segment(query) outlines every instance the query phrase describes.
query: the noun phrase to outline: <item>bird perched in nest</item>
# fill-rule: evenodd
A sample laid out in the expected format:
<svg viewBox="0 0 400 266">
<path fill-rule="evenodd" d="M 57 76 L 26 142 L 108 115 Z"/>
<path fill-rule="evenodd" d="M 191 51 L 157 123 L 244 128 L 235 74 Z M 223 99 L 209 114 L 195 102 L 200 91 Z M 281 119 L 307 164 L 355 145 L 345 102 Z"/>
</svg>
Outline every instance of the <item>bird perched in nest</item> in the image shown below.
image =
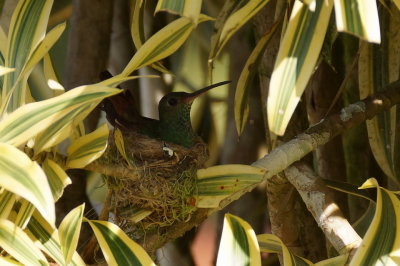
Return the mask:
<svg viewBox="0 0 400 266">
<path fill-rule="evenodd" d="M 159 120 L 149 118 L 141 116 L 138 111 L 133 97 L 128 91 L 115 95 L 104 100 L 102 108 L 106 113 L 107 120 L 114 126 L 118 127 L 124 130 L 131 130 L 150 137 L 164 141 L 180 145 L 187 148 L 191 148 L 197 142 L 198 138 L 197 134 L 193 130 L 190 118 L 190 113 L 192 104 L 195 99 L 209 90 L 214 88 L 220 86 L 230 83 L 230 81 L 225 81 L 210 85 L 197 91 L 191 93 L 181 92 L 171 92 L 162 97 L 158 105 L 159 116 Z M 110 74 L 103 73 L 103 79 L 111 77 Z"/>
</svg>

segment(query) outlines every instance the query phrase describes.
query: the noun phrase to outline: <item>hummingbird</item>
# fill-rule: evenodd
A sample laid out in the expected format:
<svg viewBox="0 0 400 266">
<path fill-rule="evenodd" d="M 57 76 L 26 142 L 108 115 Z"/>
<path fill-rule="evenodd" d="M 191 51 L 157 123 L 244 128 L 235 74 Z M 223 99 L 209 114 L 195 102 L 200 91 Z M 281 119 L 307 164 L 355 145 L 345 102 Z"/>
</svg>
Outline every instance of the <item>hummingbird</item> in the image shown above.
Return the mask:
<svg viewBox="0 0 400 266">
<path fill-rule="evenodd" d="M 198 136 L 193 130 L 190 117 L 190 113 L 192 104 L 195 99 L 211 89 L 231 83 L 229 81 L 218 82 L 191 93 L 181 92 L 171 92 L 162 97 L 158 105 L 159 116 L 159 120 L 149 118 L 140 115 L 135 107 L 135 103 L 133 98 L 129 91 L 124 92 L 105 99 L 102 109 L 106 112 L 106 116 L 108 120 L 112 125 L 125 130 L 131 130 L 150 137 L 164 141 L 173 143 L 188 148 L 193 147 L 198 141 Z"/>
</svg>

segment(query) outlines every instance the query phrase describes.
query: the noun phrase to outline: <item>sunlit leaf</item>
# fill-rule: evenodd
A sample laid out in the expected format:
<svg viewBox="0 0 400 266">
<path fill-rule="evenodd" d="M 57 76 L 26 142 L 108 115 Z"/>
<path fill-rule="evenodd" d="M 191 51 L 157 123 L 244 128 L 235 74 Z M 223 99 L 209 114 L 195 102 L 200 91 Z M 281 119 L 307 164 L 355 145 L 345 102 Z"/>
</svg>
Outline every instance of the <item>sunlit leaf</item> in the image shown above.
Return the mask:
<svg viewBox="0 0 400 266">
<path fill-rule="evenodd" d="M 289 121 L 314 70 L 325 36 L 333 5 L 333 1 L 315 1 L 315 10 L 311 11 L 308 5 L 302 3 L 296 0 L 292 10 L 291 16 L 285 33 L 280 46 L 271 79 L 267 105 L 268 120 L 270 131 L 278 135 L 283 135 Z"/>
<path fill-rule="evenodd" d="M 246 165 L 223 165 L 219 166 L 215 166 L 204 169 L 197 170 L 197 189 L 196 206 L 200 208 L 209 208 L 218 207 L 221 200 L 236 192 L 261 181 L 264 174 L 265 173 L 263 169 L 258 168 Z"/>
<path fill-rule="evenodd" d="M 64 189 L 67 185 L 71 184 L 71 180 L 67 175 L 63 169 L 56 163 L 50 159 L 46 159 L 42 164 L 42 168 L 46 175 L 51 189 L 54 201 L 56 201 L 60 198 L 63 193 Z"/>
<path fill-rule="evenodd" d="M 16 70 L 13 68 L 8 68 L 0 65 L 0 76 L 2 76 L 12 72 Z"/>
<path fill-rule="evenodd" d="M 5 59 L 5 66 L 13 68 L 17 70 L 5 76 L 3 89 L 2 92 L 2 105 L 13 88 L 14 90 L 9 105 L 8 111 L 12 111 L 16 109 L 22 104 L 24 103 L 25 91 L 25 84 L 17 84 L 16 81 L 20 79 L 20 75 L 40 41 L 44 38 L 50 11 L 54 0 L 21 0 L 14 11 L 11 21 L 8 36 L 7 55 Z M 22 79 L 22 83 L 26 82 L 26 79 Z"/>
<path fill-rule="evenodd" d="M 29 221 L 35 209 L 34 205 L 32 204 L 28 201 L 24 199 L 20 199 L 19 201 L 21 204 L 21 205 L 18 211 L 17 216 L 14 222 L 16 226 L 20 227 L 21 229 L 25 229 L 25 228 Z"/>
<path fill-rule="evenodd" d="M 223 230 L 222 233 L 219 247 L 217 261 L 216 265 L 251 265 L 249 266 L 261 265 L 261 259 L 259 246 L 254 231 L 248 223 L 236 216 L 229 214 L 225 214 Z"/>
<path fill-rule="evenodd" d="M 276 236 L 271 234 L 262 234 L 257 236 L 258 243 L 261 251 L 262 252 L 275 253 L 282 254 L 283 260 L 283 265 L 287 266 L 292 265 L 313 265 L 310 261 L 306 259 L 299 256 L 297 256 L 291 253 L 284 243 Z"/>
<path fill-rule="evenodd" d="M 94 109 L 100 101 L 106 97 L 119 93 L 121 90 L 99 85 L 89 85 L 87 86 L 82 86 L 71 90 L 59 96 L 40 102 L 28 104 L 23 106 L 5 118 L 0 123 L 0 141 L 9 143 L 13 145 L 18 146 L 26 142 L 30 139 L 49 127 L 55 123 L 61 118 L 72 111 L 80 108 L 83 106 L 87 106 L 85 111 Z M 74 115 L 69 117 L 70 122 L 74 119 L 81 114 L 75 112 Z"/>
<path fill-rule="evenodd" d="M 59 227 L 59 236 L 61 247 L 64 257 L 66 265 L 70 263 L 75 252 L 78 242 L 82 221 L 83 214 L 85 206 L 85 204 L 81 204 L 81 205 L 75 208 L 67 214 L 61 223 Z"/>
<path fill-rule="evenodd" d="M 57 263 L 60 265 L 65 265 L 64 257 L 61 249 L 60 242 L 57 230 L 53 226 L 49 225 L 47 221 L 40 215 L 35 211 L 27 227 L 27 232 L 30 238 L 34 240 L 36 245 L 55 261 Z M 70 265 L 86 265 L 76 251 L 73 256 L 72 261 Z"/>
<path fill-rule="evenodd" d="M 0 218 L 7 218 L 9 215 L 16 200 L 16 195 L 13 193 L 6 190 L 3 190 L 0 195 Z"/>
<path fill-rule="evenodd" d="M 45 175 L 39 165 L 31 160 L 27 155 L 9 144 L 0 143 L 0 186 L 24 198 L 33 204 L 43 216 L 47 218 L 52 225 L 55 221 L 55 213 L 52 194 Z"/>
<path fill-rule="evenodd" d="M 34 244 L 31 239 L 27 236 L 25 232 L 10 221 L 4 219 L 0 219 L 0 246 L 8 253 L 16 259 L 22 263 L 26 265 L 36 265 L 40 266 L 43 265 L 48 265 L 47 261 L 45 257 L 41 252 Z"/>
<path fill-rule="evenodd" d="M 223 48 L 232 36 L 235 33 L 246 23 L 266 5 L 270 0 L 249 0 L 245 5 L 235 12 L 229 16 L 224 24 L 218 43 L 215 55 L 216 58 Z"/>
<path fill-rule="evenodd" d="M 334 0 L 335 11 L 335 15 L 337 27 L 338 31 L 342 31 L 350 33 L 370 42 L 376 43 L 380 43 L 381 39 L 380 33 L 379 20 L 376 0 Z"/>
<path fill-rule="evenodd" d="M 109 265 L 155 265 L 148 254 L 144 250 L 141 246 L 136 243 L 131 239 L 116 225 L 110 222 L 104 221 L 100 221 L 90 220 L 84 219 L 89 223 L 93 230 L 101 248 L 103 252 L 105 258 Z"/>
<path fill-rule="evenodd" d="M 360 188 L 361 189 L 376 187 L 377 189 L 377 196 L 375 214 L 371 224 L 368 229 L 366 234 L 363 239 L 362 243 L 351 261 L 350 265 L 400 265 L 400 257 L 398 253 L 400 249 L 400 234 L 397 234 L 400 226 L 400 200 L 394 193 L 384 188 L 380 187 L 375 179 L 371 178 L 366 181 Z"/>
<path fill-rule="evenodd" d="M 167 11 L 174 14 L 178 14 L 182 16 L 187 17 L 192 20 L 195 24 L 197 24 L 201 9 L 202 3 L 204 1 L 194 0 L 158 0 L 158 3 L 156 7 L 156 12 L 163 11 Z"/>
<path fill-rule="evenodd" d="M 76 140 L 72 144 L 68 149 L 68 156 L 67 167 L 74 168 L 79 168 L 83 167 L 97 159 L 103 154 L 106 149 L 108 140 L 109 130 L 107 124 L 105 124 L 93 132 L 82 137 Z"/>
<path fill-rule="evenodd" d="M 185 17 L 182 17 L 170 23 L 155 34 L 142 45 L 120 75 L 123 76 L 127 76 L 137 69 L 160 60 L 172 54 L 184 43 L 194 28 L 195 24 L 193 24 L 191 20 Z M 198 23 L 212 19 L 202 14 L 199 19 Z"/>
</svg>

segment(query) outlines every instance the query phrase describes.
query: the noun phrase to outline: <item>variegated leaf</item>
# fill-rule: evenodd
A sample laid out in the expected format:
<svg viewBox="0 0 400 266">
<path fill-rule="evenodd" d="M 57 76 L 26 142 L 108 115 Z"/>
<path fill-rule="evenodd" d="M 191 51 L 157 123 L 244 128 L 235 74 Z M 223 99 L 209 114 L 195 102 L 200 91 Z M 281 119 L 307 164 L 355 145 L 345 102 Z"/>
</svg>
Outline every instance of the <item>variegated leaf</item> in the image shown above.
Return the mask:
<svg viewBox="0 0 400 266">
<path fill-rule="evenodd" d="M 235 115 L 235 122 L 238 135 L 240 135 L 243 131 L 248 118 L 249 108 L 248 97 L 250 86 L 252 85 L 252 81 L 255 75 L 258 70 L 258 64 L 266 48 L 278 25 L 279 24 L 275 24 L 271 29 L 261 37 L 256 46 L 247 60 L 238 80 L 235 95 L 235 103 L 234 107 Z"/>
<path fill-rule="evenodd" d="M 219 166 L 215 166 L 204 169 L 197 170 L 197 187 L 198 189 L 196 199 L 196 206 L 200 208 L 214 208 L 219 206 L 220 201 L 236 192 L 261 181 L 265 171 L 262 169 L 246 165 L 223 165 Z"/>
<path fill-rule="evenodd" d="M 218 56 L 222 49 L 226 44 L 232 36 L 235 33 L 246 23 L 266 5 L 270 0 L 249 0 L 245 5 L 235 12 L 230 15 L 225 22 L 217 45 L 215 55 L 212 59 Z"/>
<path fill-rule="evenodd" d="M 89 223 L 93 230 L 101 248 L 104 256 L 109 265 L 155 265 L 148 254 L 144 250 L 141 246 L 136 243 L 131 239 L 116 225 L 110 222 L 104 221 L 99 221 L 83 219 Z"/>
<path fill-rule="evenodd" d="M 271 79 L 267 105 L 268 120 L 270 131 L 278 135 L 283 135 L 290 119 L 311 76 L 314 70 L 325 36 L 333 5 L 333 1 L 315 1 L 315 8 L 312 12 L 308 5 L 296 0 L 292 10 L 291 16 L 288 25 L 280 46 Z"/>
<path fill-rule="evenodd" d="M 236 216 L 229 214 L 225 214 L 224 220 L 224 224 L 219 247 L 216 266 L 229 265 L 248 265 L 252 266 L 261 265 L 261 259 L 259 246 L 254 231 L 248 223 Z"/>
<path fill-rule="evenodd" d="M 71 184 L 71 180 L 67 175 L 63 169 L 55 162 L 49 159 L 47 159 L 42 163 L 42 168 L 46 175 L 51 189 L 54 201 L 56 201 L 60 198 L 63 193 L 65 187 Z"/>
<path fill-rule="evenodd" d="M 6 252 L 25 265 L 36 265 L 40 266 L 45 265 L 49 265 L 45 257 L 40 250 L 36 247 L 32 241 L 21 228 L 17 227 L 14 223 L 4 219 L 0 219 L 0 245 Z"/>
<path fill-rule="evenodd" d="M 59 231 L 58 231 L 61 247 L 64 257 L 66 265 L 70 263 L 75 252 L 78 242 L 82 221 L 83 214 L 85 206 L 84 202 L 83 204 L 75 208 L 67 214 L 61 223 L 59 227 Z"/>
<path fill-rule="evenodd" d="M 376 43 L 380 43 L 381 39 L 380 33 L 379 20 L 376 0 L 334 0 L 335 12 L 336 23 L 338 31 L 342 31 L 350 33 L 355 35 L 369 42 Z"/>
<path fill-rule="evenodd" d="M 380 187 L 375 179 L 371 178 L 366 181 L 359 189 L 364 189 L 373 187 L 377 187 L 377 196 L 375 213 L 374 217 L 360 246 L 351 261 L 350 265 L 400 265 L 400 257 L 398 253 L 400 249 L 400 234 L 396 233 L 400 227 L 400 200 L 394 193 L 384 188 Z"/>
<path fill-rule="evenodd" d="M 193 23 L 197 24 L 201 9 L 202 3 L 204 1 L 194 0 L 158 0 L 158 3 L 156 7 L 156 11 L 155 12 L 163 11 L 167 11 L 174 14 L 178 14 L 182 16 L 186 17 L 192 20 L 194 22 Z"/>
<path fill-rule="evenodd" d="M 0 141 L 12 144 L 12 145 L 19 146 L 46 129 L 72 111 L 80 108 L 83 106 L 87 106 L 86 111 L 93 110 L 98 103 L 104 98 L 121 92 L 121 90 L 99 85 L 89 85 L 87 86 L 82 86 L 71 90 L 59 96 L 40 102 L 28 104 L 23 106 L 5 118 L 0 123 Z M 81 114 L 74 112 L 74 115 L 69 117 L 69 121 L 73 120 Z"/>
<path fill-rule="evenodd" d="M 44 173 L 37 163 L 32 161 L 27 155 L 9 144 L 0 143 L 0 176 L 2 177 L 0 180 L 0 186 L 24 198 L 34 205 L 42 215 L 48 219 L 51 224 L 54 224 L 55 220 L 55 213 L 53 199 L 46 177 Z"/>
<path fill-rule="evenodd" d="M 81 168 L 92 162 L 101 156 L 104 152 L 106 150 L 109 133 L 109 130 L 107 124 L 105 124 L 93 132 L 82 137 L 73 142 L 71 146 L 68 149 L 68 156 L 67 167 L 74 168 Z"/>
<path fill-rule="evenodd" d="M 283 265 L 287 266 L 296 265 L 313 265 L 313 263 L 306 259 L 299 256 L 297 256 L 291 253 L 284 243 L 276 236 L 271 234 L 264 234 L 260 235 L 257 235 L 257 238 L 258 242 L 261 252 L 275 253 L 282 254 L 283 260 Z"/>
<path fill-rule="evenodd" d="M 48 223 L 43 217 L 36 212 L 35 211 L 27 227 L 27 233 L 35 242 L 35 244 L 56 262 L 60 265 L 65 265 L 64 257 L 61 249 L 60 242 L 57 229 L 50 225 Z M 82 266 L 86 265 L 76 251 L 73 256 L 72 261 L 70 265 L 75 265 Z"/>
<path fill-rule="evenodd" d="M 8 110 L 10 112 L 16 109 L 24 103 L 26 83 L 26 78 L 21 78 L 20 75 L 40 41 L 44 38 L 50 11 L 54 0 L 20 0 L 12 16 L 8 37 L 7 55 L 5 59 L 5 66 L 17 69 L 5 77 L 2 92 L 2 110 L 4 110 L 5 103 L 8 95 L 12 96 L 9 101 Z M 21 82 L 16 83 L 19 79 Z M 12 95 L 9 94 L 13 90 Z"/>
</svg>

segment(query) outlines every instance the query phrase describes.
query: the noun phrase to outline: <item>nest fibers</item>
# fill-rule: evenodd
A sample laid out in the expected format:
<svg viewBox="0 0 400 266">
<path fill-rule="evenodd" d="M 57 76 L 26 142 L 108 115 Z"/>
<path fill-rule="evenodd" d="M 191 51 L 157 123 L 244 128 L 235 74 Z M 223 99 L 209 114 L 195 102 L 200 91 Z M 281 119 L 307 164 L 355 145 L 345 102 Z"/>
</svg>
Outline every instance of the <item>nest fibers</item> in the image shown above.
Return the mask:
<svg viewBox="0 0 400 266">
<path fill-rule="evenodd" d="M 129 235 L 135 239 L 142 238 L 146 232 L 158 230 L 162 227 L 169 226 L 175 222 L 188 220 L 190 216 L 196 209 L 193 203 L 193 197 L 196 193 L 196 170 L 203 167 L 208 157 L 207 146 L 200 140 L 192 149 L 187 149 L 181 146 L 153 139 L 134 132 L 123 132 L 123 139 L 127 160 L 123 158 L 115 145 L 114 134 L 110 134 L 109 147 L 101 160 L 107 163 L 126 167 L 130 171 L 134 171 L 134 175 L 126 178 L 107 176 L 105 180 L 108 186 L 110 195 L 109 209 L 114 215 L 115 222 Z"/>
</svg>

